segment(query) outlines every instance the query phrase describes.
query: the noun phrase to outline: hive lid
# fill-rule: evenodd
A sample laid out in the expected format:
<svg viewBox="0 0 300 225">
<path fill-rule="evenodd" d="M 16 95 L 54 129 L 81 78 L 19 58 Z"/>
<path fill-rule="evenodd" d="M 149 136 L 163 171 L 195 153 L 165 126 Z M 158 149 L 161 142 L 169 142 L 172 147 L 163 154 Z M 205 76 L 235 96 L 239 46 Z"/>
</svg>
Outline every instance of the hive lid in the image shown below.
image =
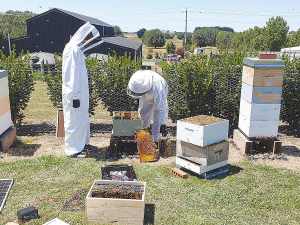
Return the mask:
<svg viewBox="0 0 300 225">
<path fill-rule="evenodd" d="M 275 59 L 268 59 L 250 58 L 244 58 L 243 61 L 243 65 L 251 67 L 257 69 L 284 69 L 285 67 L 285 60 Z"/>
</svg>

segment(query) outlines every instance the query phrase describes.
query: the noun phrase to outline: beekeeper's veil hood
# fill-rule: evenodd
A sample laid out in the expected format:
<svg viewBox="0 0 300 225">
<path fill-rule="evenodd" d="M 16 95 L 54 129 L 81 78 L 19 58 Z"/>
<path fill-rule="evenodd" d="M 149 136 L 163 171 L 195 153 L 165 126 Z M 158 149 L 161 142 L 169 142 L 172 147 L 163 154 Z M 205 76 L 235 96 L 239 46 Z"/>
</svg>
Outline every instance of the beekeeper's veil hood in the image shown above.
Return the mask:
<svg viewBox="0 0 300 225">
<path fill-rule="evenodd" d="M 102 43 L 99 32 L 95 27 L 88 22 L 87 23 L 80 27 L 77 31 L 73 36 L 70 41 L 70 43 L 75 44 L 77 44 L 83 52 L 93 48 Z"/>
<path fill-rule="evenodd" d="M 136 72 L 135 72 L 130 79 L 130 80 L 127 87 L 127 91 L 128 95 L 135 98 L 139 98 L 143 95 L 147 93 L 153 86 L 153 80 L 152 71 L 148 70 L 140 70 Z"/>
</svg>

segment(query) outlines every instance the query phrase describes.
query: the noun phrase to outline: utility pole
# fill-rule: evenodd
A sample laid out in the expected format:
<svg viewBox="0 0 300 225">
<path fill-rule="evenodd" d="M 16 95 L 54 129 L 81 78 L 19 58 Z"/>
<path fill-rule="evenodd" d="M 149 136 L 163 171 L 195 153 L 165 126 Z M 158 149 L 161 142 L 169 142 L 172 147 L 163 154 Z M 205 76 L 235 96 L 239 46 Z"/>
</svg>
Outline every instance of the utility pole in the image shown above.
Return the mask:
<svg viewBox="0 0 300 225">
<path fill-rule="evenodd" d="M 186 43 L 187 39 L 186 41 L 187 37 L 187 7 L 185 13 L 186 11 L 186 18 L 185 23 L 186 21 L 185 26 L 185 38 L 184 51 L 184 55 L 186 52 Z"/>
<path fill-rule="evenodd" d="M 8 34 L 8 38 L 9 50 L 10 56 L 11 54 L 11 45 L 10 38 L 10 34 Z"/>
</svg>

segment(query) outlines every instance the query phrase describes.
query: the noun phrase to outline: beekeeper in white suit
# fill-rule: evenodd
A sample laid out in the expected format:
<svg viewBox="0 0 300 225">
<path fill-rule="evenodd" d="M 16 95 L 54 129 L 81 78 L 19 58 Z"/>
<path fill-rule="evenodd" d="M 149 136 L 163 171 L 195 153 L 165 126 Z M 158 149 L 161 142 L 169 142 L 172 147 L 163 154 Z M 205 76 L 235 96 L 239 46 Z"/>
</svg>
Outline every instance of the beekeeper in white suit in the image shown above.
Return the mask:
<svg viewBox="0 0 300 225">
<path fill-rule="evenodd" d="M 159 139 L 161 138 L 160 133 L 164 136 L 168 135 L 167 134 L 166 127 L 168 120 L 168 101 L 167 103 L 168 86 L 165 80 L 158 74 L 152 71 L 148 70 L 139 70 L 132 75 L 128 84 L 127 88 L 127 92 L 130 96 L 135 98 L 139 98 L 139 112 L 141 116 L 142 122 L 142 128 L 145 129 L 150 127 L 151 120 L 153 115 L 152 135 L 154 141 L 157 145 Z"/>
<path fill-rule="evenodd" d="M 82 150 L 92 151 L 97 149 L 97 147 L 89 145 L 90 137 L 89 108 L 89 91 L 87 69 L 86 69 L 84 52 L 100 44 L 101 44 L 100 35 L 97 29 L 89 23 L 87 23 L 80 27 L 72 37 L 66 46 L 63 52 L 62 73 L 62 83 L 63 103 L 65 138 L 65 154 L 70 157 L 85 158 L 85 155 Z"/>
</svg>

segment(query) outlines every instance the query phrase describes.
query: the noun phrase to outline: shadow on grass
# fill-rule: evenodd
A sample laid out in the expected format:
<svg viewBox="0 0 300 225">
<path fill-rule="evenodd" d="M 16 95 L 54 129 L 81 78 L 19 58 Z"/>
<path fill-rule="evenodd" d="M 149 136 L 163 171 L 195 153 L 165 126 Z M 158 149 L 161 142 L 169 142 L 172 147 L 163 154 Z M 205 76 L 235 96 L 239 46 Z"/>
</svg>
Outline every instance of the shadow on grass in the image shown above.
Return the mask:
<svg viewBox="0 0 300 225">
<path fill-rule="evenodd" d="M 17 135 L 20 136 L 37 136 L 47 134 L 55 134 L 56 132 L 56 124 L 48 123 L 39 123 L 35 124 L 24 124 L 20 127 L 17 130 Z M 95 124 L 91 123 L 90 126 L 91 130 L 91 134 L 102 133 L 111 133 L 112 129 L 112 124 L 104 124 L 106 123 Z"/>
<path fill-rule="evenodd" d="M 282 146 L 282 153 L 284 153 L 286 155 L 296 157 L 300 157 L 300 150 L 295 146 Z"/>
<path fill-rule="evenodd" d="M 46 123 L 42 123 L 40 124 L 24 124 L 20 127 L 17 130 L 17 135 L 20 136 L 35 136 L 47 134 L 55 134 L 56 132 L 56 125 L 54 124 Z"/>
<path fill-rule="evenodd" d="M 228 163 L 229 168 L 229 172 L 228 173 L 222 174 L 210 179 L 210 180 L 215 179 L 223 179 L 229 176 L 230 176 L 240 173 L 243 169 L 240 167 L 229 164 Z M 200 175 L 194 172 L 184 168 L 179 168 L 183 171 L 187 173 L 192 176 L 194 176 L 200 179 L 205 179 L 202 175 L 202 174 Z"/>
<path fill-rule="evenodd" d="M 113 124 L 104 123 L 100 123 L 94 124 L 96 123 L 90 123 L 90 126 L 91 134 L 100 133 L 111 133 L 113 128 Z"/>
<path fill-rule="evenodd" d="M 155 205 L 153 204 L 145 204 L 145 209 L 144 220 L 144 224 L 154 224 L 155 210 Z"/>
<path fill-rule="evenodd" d="M 289 125 L 280 125 L 278 128 L 278 132 L 284 134 L 288 136 L 297 137 L 295 138 L 300 138 L 300 129 Z"/>
<path fill-rule="evenodd" d="M 26 157 L 33 156 L 36 151 L 41 147 L 41 144 L 31 144 L 23 143 L 22 141 L 18 140 L 12 145 L 12 147 L 7 150 L 6 153 L 12 156 L 24 156 Z"/>
</svg>

